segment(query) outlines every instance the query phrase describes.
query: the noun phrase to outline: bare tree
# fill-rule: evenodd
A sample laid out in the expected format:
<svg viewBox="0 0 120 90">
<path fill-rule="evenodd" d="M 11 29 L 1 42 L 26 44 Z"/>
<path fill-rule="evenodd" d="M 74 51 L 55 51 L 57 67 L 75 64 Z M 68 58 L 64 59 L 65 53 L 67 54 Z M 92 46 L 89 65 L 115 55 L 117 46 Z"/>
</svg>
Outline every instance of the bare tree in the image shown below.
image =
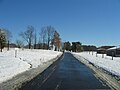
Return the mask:
<svg viewBox="0 0 120 90">
<path fill-rule="evenodd" d="M 16 40 L 16 44 L 18 48 L 22 48 L 24 45 L 23 41 L 19 40 Z"/>
<path fill-rule="evenodd" d="M 36 31 L 35 29 L 34 41 L 34 49 L 36 49 L 37 37 Z"/>
<path fill-rule="evenodd" d="M 12 35 L 10 31 L 6 29 L 4 29 L 6 34 L 7 44 L 7 50 L 9 50 L 9 46 Z"/>
<path fill-rule="evenodd" d="M 40 33 L 39 34 L 41 38 L 42 43 L 42 47 L 44 50 L 45 46 L 46 38 L 47 33 L 46 35 L 46 31 L 45 27 L 42 27 Z"/>
<path fill-rule="evenodd" d="M 60 35 L 56 30 L 54 33 L 54 36 L 52 40 L 52 45 L 56 46 L 55 47 L 55 50 L 60 50 L 61 42 Z"/>
<path fill-rule="evenodd" d="M 55 28 L 51 26 L 45 26 L 47 27 L 42 27 L 42 28 L 39 35 L 40 35 L 42 43 L 43 49 L 45 46 L 46 41 L 47 42 L 46 47 L 47 45 L 47 49 L 50 49 L 50 44 L 51 44 L 54 37 L 55 33 L 57 33 L 57 31 L 55 31 Z M 58 36 L 59 36 L 59 35 L 58 34 Z"/>
<path fill-rule="evenodd" d="M 25 32 L 21 32 L 20 35 L 28 44 L 29 46 L 29 50 L 31 47 L 31 46 L 34 35 L 33 36 L 34 31 L 34 27 L 32 26 L 28 26 L 26 31 Z"/>
<path fill-rule="evenodd" d="M 38 49 L 41 49 L 41 37 L 39 37 L 38 42 Z"/>
<path fill-rule="evenodd" d="M 55 30 L 54 27 L 50 26 L 47 26 L 46 29 L 47 34 L 47 38 L 48 50 L 50 47 L 50 41 L 52 40 L 54 33 Z"/>
</svg>

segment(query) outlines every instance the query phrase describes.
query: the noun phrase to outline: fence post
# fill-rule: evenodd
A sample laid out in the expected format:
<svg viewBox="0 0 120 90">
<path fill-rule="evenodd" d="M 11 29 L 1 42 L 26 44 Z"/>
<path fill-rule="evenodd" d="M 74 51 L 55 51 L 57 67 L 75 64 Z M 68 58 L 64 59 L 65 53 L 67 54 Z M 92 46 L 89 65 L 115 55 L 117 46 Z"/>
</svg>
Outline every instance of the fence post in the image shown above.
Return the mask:
<svg viewBox="0 0 120 90">
<path fill-rule="evenodd" d="M 102 55 L 102 58 L 104 58 L 104 52 Z"/>
<path fill-rule="evenodd" d="M 97 51 L 96 53 L 96 58 L 97 56 Z"/>
<path fill-rule="evenodd" d="M 17 55 L 18 48 L 15 48 L 15 57 L 16 59 Z"/>
<path fill-rule="evenodd" d="M 113 56 L 114 52 L 112 52 L 112 59 L 113 61 Z"/>
</svg>

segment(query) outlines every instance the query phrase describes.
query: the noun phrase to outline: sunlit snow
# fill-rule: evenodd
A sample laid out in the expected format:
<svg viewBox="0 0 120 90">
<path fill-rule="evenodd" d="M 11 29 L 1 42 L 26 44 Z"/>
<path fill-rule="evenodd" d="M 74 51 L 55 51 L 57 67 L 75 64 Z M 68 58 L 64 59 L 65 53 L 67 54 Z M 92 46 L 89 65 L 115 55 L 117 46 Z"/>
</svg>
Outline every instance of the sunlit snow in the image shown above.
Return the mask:
<svg viewBox="0 0 120 90">
<path fill-rule="evenodd" d="M 112 61 L 112 57 L 110 56 L 106 56 L 106 54 L 104 54 L 104 58 L 103 59 L 102 54 L 97 54 L 97 58 L 96 56 L 96 52 L 95 51 L 92 56 L 92 51 L 89 55 L 89 52 L 83 52 L 79 53 L 73 53 L 74 56 L 80 60 L 82 59 L 80 59 L 81 57 L 86 58 L 81 60 L 85 60 L 85 59 L 97 66 L 104 69 L 109 72 L 115 75 L 120 76 L 120 57 L 114 57 Z"/>
<path fill-rule="evenodd" d="M 11 49 L 10 51 L 4 50 L 2 51 L 4 52 L 0 52 L 0 83 L 9 79 L 20 73 L 24 72 L 24 71 L 32 69 L 30 68 L 35 68 L 39 66 L 39 65 L 43 65 L 47 62 L 56 57 L 59 55 L 63 54 L 60 52 L 48 50 L 30 50 L 26 49 L 26 50 Z M 15 50 L 17 50 L 16 58 L 15 56 Z"/>
</svg>

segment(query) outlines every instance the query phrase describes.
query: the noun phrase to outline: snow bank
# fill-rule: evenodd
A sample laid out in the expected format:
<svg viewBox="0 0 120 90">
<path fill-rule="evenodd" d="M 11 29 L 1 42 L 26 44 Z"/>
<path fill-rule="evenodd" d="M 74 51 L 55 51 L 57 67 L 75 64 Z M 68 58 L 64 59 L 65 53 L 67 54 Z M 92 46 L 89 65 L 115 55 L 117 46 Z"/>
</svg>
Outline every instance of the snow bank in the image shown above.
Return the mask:
<svg viewBox="0 0 120 90">
<path fill-rule="evenodd" d="M 49 61 L 54 58 L 57 57 L 57 56 L 62 54 L 63 53 L 49 50 L 17 50 L 17 55 L 15 59 L 15 49 L 13 49 L 9 51 L 4 50 L 3 52 L 0 52 L 0 83 L 1 83 L 13 77 L 18 74 L 23 72 L 32 68 L 35 68 L 39 66 L 40 65 L 44 65 L 44 63 Z"/>
<path fill-rule="evenodd" d="M 83 57 L 84 58 L 95 65 L 106 70 L 107 71 L 115 75 L 120 76 L 120 57 L 114 57 L 114 60 L 112 60 L 112 57 L 108 56 L 107 57 L 104 53 L 104 58 L 102 58 L 102 54 L 98 54 L 96 58 L 96 53 L 95 51 L 92 56 L 92 52 L 90 55 L 88 52 L 83 52 L 81 53 L 72 53 L 74 56 L 80 60 L 80 57 Z"/>
<path fill-rule="evenodd" d="M 50 60 L 54 58 L 60 54 L 62 53 L 60 52 L 59 52 L 48 50 L 26 50 L 22 51 L 23 50 L 19 51 L 17 57 L 21 59 L 31 65 L 32 65 L 32 69 L 33 68 L 39 67 L 37 66 L 40 65 L 44 64 L 44 63 L 49 61 Z"/>
</svg>

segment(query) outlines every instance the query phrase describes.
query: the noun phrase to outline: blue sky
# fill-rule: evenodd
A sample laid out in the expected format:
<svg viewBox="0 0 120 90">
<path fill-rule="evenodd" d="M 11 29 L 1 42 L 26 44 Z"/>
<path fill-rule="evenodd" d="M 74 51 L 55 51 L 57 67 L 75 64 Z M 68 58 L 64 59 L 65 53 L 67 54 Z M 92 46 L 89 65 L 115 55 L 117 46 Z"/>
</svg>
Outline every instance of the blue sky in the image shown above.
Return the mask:
<svg viewBox="0 0 120 90">
<path fill-rule="evenodd" d="M 28 25 L 33 25 L 39 33 L 41 27 L 48 25 L 51 25 L 55 27 L 60 34 L 63 41 L 79 41 L 85 44 L 95 45 L 99 46 L 104 45 L 120 45 L 120 39 L 119 41 L 120 35 L 120 0 L 0 0 L 0 28 L 6 28 L 10 30 L 12 32 L 14 40 L 19 38 L 18 35 L 21 31 L 25 31 Z"/>
</svg>

